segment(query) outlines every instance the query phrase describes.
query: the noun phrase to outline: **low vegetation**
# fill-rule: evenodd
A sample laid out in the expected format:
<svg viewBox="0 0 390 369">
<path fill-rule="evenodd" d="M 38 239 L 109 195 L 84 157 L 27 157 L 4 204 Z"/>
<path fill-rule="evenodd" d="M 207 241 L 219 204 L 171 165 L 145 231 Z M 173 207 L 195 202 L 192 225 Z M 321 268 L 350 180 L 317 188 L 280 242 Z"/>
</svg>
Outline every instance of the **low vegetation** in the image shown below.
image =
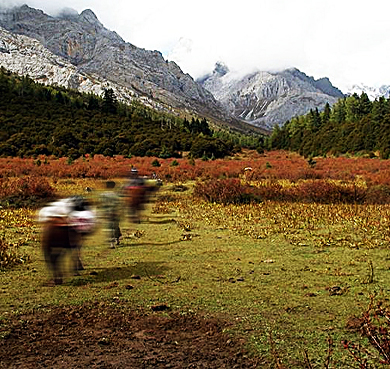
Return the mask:
<svg viewBox="0 0 390 369">
<path fill-rule="evenodd" d="M 247 347 L 263 368 L 386 368 L 389 364 L 389 289 L 388 285 L 390 228 L 390 207 L 387 195 L 390 175 L 387 161 L 373 159 L 327 158 L 309 162 L 297 155 L 284 152 L 269 152 L 264 155 L 251 153 L 251 160 L 237 156 L 228 160 L 202 161 L 177 158 L 174 166 L 172 160 L 157 158 L 87 157 L 73 161 L 44 157 L 33 159 L 1 159 L 1 190 L 8 198 L 0 209 L 1 261 L 0 341 L 5 340 L 9 333 L 8 320 L 28 312 L 47 311 L 55 307 L 83 306 L 98 301 L 113 305 L 121 303 L 154 314 L 202 315 L 223 317 L 230 322 L 223 330 L 232 337 L 244 337 Z M 87 269 L 78 276 L 68 276 L 65 285 L 48 288 L 43 285 L 48 277 L 39 246 L 39 227 L 35 220 L 37 208 L 32 206 L 39 193 L 61 197 L 77 194 L 89 196 L 96 206 L 105 178 L 115 178 L 121 183 L 132 165 L 136 165 L 141 174 L 157 173 L 165 180 L 156 202 L 147 206 L 141 224 L 130 224 L 123 213 L 121 245 L 112 250 L 105 244 L 101 226 L 86 240 L 82 255 Z M 42 187 L 30 185 L 33 202 L 13 207 L 11 201 L 24 183 L 40 182 Z M 88 186 L 96 190 L 87 194 L 83 190 Z M 3 190 L 11 187 L 14 193 Z M 160 166 L 152 165 L 157 159 Z"/>
</svg>

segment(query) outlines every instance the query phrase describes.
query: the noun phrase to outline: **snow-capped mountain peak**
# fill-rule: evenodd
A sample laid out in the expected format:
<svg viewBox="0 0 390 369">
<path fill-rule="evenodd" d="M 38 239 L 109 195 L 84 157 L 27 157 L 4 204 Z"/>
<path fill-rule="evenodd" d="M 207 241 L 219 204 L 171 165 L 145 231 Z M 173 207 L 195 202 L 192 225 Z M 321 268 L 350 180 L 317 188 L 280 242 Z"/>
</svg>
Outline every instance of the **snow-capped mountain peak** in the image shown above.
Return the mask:
<svg viewBox="0 0 390 369">
<path fill-rule="evenodd" d="M 270 128 L 278 124 L 281 125 L 294 116 L 306 114 L 311 109 L 323 109 L 326 103 L 333 104 L 340 98 L 344 96 L 341 91 L 334 87 L 327 78 L 316 80 L 295 68 L 292 68 L 277 72 L 257 71 L 243 75 L 231 71 L 222 63 L 217 63 L 213 72 L 198 80 L 204 87 L 210 91 L 214 96 L 232 115 L 253 125 Z"/>
<path fill-rule="evenodd" d="M 390 96 L 390 85 L 383 85 L 379 87 L 376 87 L 368 86 L 362 83 L 358 84 L 355 84 L 350 87 L 347 91 L 346 95 L 352 95 L 356 93 L 359 97 L 362 93 L 366 93 L 370 100 L 374 101 L 380 97 L 389 98 Z"/>
</svg>

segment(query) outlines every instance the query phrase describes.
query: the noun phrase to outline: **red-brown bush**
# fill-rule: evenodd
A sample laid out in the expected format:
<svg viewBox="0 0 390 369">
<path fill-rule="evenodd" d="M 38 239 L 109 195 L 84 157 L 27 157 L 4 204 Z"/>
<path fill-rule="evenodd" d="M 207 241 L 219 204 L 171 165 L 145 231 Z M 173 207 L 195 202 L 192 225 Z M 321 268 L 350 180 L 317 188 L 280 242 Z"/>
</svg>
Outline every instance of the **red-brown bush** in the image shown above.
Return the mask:
<svg viewBox="0 0 390 369">
<path fill-rule="evenodd" d="M 389 204 L 390 202 L 390 186 L 383 184 L 379 185 L 373 185 L 368 187 L 366 195 L 366 203 L 373 204 Z"/>
<path fill-rule="evenodd" d="M 17 206 L 22 205 L 26 205 L 26 203 L 42 199 L 49 199 L 55 197 L 55 191 L 48 181 L 45 177 L 31 176 L 23 176 L 25 177 L 0 178 L 0 202 L 4 204 Z"/>
<path fill-rule="evenodd" d="M 198 182 L 195 187 L 194 192 L 194 196 L 197 197 L 202 198 L 207 201 L 212 202 L 223 204 L 237 204 L 249 202 L 251 194 L 249 190 L 249 186 L 241 184 L 240 180 L 236 179 L 225 179 L 217 180 L 213 179 L 205 182 Z"/>
<path fill-rule="evenodd" d="M 284 186 L 279 182 L 274 180 L 267 180 L 259 182 L 257 186 L 253 186 L 236 179 L 229 179 L 215 180 L 216 179 L 203 182 L 198 182 L 194 191 L 194 196 L 201 198 L 207 201 L 225 204 L 232 203 L 247 203 L 253 201 L 257 202 L 266 200 L 275 201 L 304 202 L 331 203 L 358 203 L 381 204 L 390 203 L 390 188 L 384 185 L 380 186 L 367 187 L 359 186 L 354 182 L 347 183 L 324 180 L 313 180 L 301 181 L 296 184 L 292 184 Z"/>
<path fill-rule="evenodd" d="M 327 203 L 363 203 L 366 195 L 366 189 L 358 186 L 354 183 L 338 183 L 326 180 L 308 180 L 299 182 L 297 186 L 290 188 L 290 199 L 296 201 Z"/>
<path fill-rule="evenodd" d="M 329 202 L 334 201 L 353 202 L 362 202 L 364 196 L 367 203 L 389 203 L 389 195 L 386 186 L 390 187 L 390 160 L 385 160 L 365 158 L 317 158 L 309 162 L 297 154 L 281 151 L 272 151 L 261 155 L 255 152 L 245 152 L 245 155 L 211 161 L 194 160 L 189 158 L 167 159 L 151 157 L 138 157 L 126 158 L 122 156 L 108 157 L 101 155 L 92 156 L 88 155 L 73 161 L 66 158 L 57 159 L 52 157 L 40 156 L 34 159 L 8 158 L 0 158 L 0 178 L 31 176 L 51 177 L 56 179 L 65 178 L 98 178 L 102 179 L 126 177 L 131 167 L 136 166 L 140 175 L 150 175 L 155 172 L 164 182 L 185 182 L 191 180 L 204 181 L 214 179 L 234 178 L 249 182 L 261 182 L 260 187 L 249 189 L 251 193 L 264 199 L 296 201 L 314 201 Z M 288 188 L 280 187 L 278 180 L 287 180 L 294 185 Z M 334 184 L 333 181 L 343 181 L 345 185 Z M 160 166 L 152 165 L 157 159 Z M 175 166 L 171 165 L 175 159 Z"/>
</svg>

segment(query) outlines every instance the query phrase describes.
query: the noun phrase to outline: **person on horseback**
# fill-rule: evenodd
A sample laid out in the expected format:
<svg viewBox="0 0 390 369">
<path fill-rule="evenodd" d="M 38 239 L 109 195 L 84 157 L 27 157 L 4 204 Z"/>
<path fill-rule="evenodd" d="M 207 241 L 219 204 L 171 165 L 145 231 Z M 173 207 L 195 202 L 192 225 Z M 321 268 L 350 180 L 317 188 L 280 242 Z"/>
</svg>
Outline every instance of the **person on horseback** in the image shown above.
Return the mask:
<svg viewBox="0 0 390 369">
<path fill-rule="evenodd" d="M 132 167 L 130 173 L 129 178 L 123 189 L 125 200 L 127 207 L 129 219 L 132 223 L 141 223 L 140 211 L 143 210 L 146 199 L 146 189 L 145 182 L 143 178 L 139 176 L 138 171 L 135 167 Z"/>
</svg>

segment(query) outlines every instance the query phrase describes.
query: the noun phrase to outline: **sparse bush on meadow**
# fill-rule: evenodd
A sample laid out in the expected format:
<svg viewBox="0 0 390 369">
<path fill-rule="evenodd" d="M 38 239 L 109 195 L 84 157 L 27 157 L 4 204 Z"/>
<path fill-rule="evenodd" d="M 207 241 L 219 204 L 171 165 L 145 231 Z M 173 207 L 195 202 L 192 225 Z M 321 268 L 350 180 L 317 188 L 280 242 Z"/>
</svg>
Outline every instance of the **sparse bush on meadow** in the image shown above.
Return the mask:
<svg viewBox="0 0 390 369">
<path fill-rule="evenodd" d="M 265 180 L 257 183 L 257 187 L 251 187 L 251 191 L 255 191 L 257 199 L 273 201 L 286 201 L 286 192 L 283 188 L 282 184 L 277 181 L 273 180 Z"/>
<path fill-rule="evenodd" d="M 390 202 L 390 186 L 385 184 L 380 184 L 382 185 L 373 185 L 368 187 L 367 189 L 366 198 L 366 202 L 370 204 L 389 204 Z"/>
<path fill-rule="evenodd" d="M 341 183 L 333 181 L 323 180 L 308 180 L 306 181 L 301 181 L 296 187 L 291 190 L 296 193 L 292 197 L 294 201 L 314 202 L 323 203 L 363 203 L 365 199 L 366 188 L 359 187 L 353 183 Z"/>
<path fill-rule="evenodd" d="M 17 243 L 11 243 L 7 241 L 4 237 L 0 237 L 0 268 L 4 268 L 14 266 L 14 265 L 26 263 L 29 259 L 29 255 L 21 255 L 18 250 L 19 246 Z"/>
<path fill-rule="evenodd" d="M 347 325 L 349 328 L 358 331 L 362 337 L 368 339 L 370 345 L 369 349 L 363 348 L 361 344 L 348 341 L 343 342 L 344 346 L 359 365 L 359 368 L 366 369 L 373 367 L 368 363 L 371 361 L 385 365 L 390 365 L 390 311 L 388 307 L 384 305 L 383 300 L 375 301 L 371 297 L 371 301 L 366 311 L 363 313 L 361 317 L 352 317 Z"/>
<path fill-rule="evenodd" d="M 23 176 L 25 177 L 7 178 L 0 178 L 0 203 L 4 205 L 12 206 L 35 205 L 34 202 L 44 199 L 50 199 L 55 197 L 55 191 L 48 181 L 45 177 L 31 176 Z"/>
</svg>

